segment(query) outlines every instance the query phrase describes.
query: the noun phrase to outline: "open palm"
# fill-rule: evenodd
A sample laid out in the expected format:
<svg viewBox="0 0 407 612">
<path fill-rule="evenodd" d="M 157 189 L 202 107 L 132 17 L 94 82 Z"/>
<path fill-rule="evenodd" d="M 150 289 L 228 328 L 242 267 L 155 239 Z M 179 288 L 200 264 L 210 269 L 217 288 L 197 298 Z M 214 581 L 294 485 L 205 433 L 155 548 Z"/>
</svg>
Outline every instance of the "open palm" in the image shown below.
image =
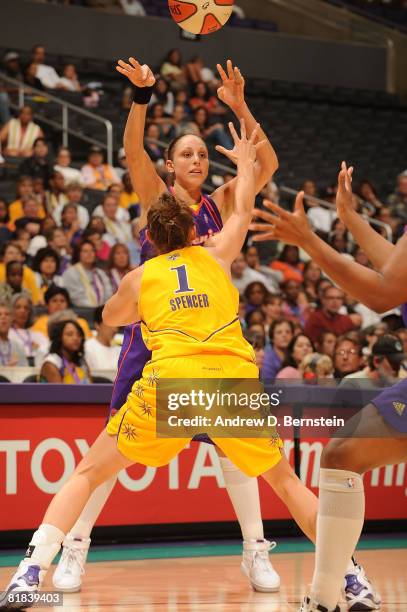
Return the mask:
<svg viewBox="0 0 407 612">
<path fill-rule="evenodd" d="M 118 65 L 116 66 L 116 70 L 125 76 L 137 87 L 150 87 L 154 85 L 156 80 L 152 71 L 147 64 L 140 65 L 138 61 L 131 56 L 128 63 L 118 59 Z"/>
</svg>

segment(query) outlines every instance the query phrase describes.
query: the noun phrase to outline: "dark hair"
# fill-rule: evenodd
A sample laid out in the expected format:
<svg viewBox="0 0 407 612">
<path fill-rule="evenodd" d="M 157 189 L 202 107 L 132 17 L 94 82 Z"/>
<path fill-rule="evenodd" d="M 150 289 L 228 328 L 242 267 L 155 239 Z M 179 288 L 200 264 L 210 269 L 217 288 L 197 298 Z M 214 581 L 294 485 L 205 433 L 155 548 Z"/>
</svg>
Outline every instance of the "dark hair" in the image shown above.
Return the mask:
<svg viewBox="0 0 407 612">
<path fill-rule="evenodd" d="M 304 279 L 311 265 L 313 264 L 317 265 L 318 264 L 315 264 L 314 260 L 310 259 L 304 264 L 303 275 Z M 320 267 L 318 266 L 320 271 L 320 279 L 319 279 L 315 282 L 318 282 L 322 277 L 322 271 Z"/>
<path fill-rule="evenodd" d="M 39 137 L 35 139 L 33 143 L 33 149 L 39 142 L 43 142 L 46 146 L 48 146 L 45 138 L 43 137 Z"/>
<path fill-rule="evenodd" d="M 164 64 L 166 62 L 170 62 L 171 60 L 171 56 L 175 51 L 178 52 L 179 56 L 179 60 L 177 64 L 175 64 L 173 65 L 181 66 L 182 62 L 182 59 L 180 50 L 177 48 L 172 48 L 167 54 L 164 60 Z"/>
<path fill-rule="evenodd" d="M 62 338 L 64 330 L 67 324 L 71 324 L 74 325 L 81 337 L 81 345 L 78 351 L 72 352 L 71 359 L 75 364 L 80 365 L 84 355 L 84 350 L 85 336 L 83 331 L 77 321 L 68 319 L 68 320 L 61 321 L 52 325 L 50 332 L 50 341 L 51 341 L 49 353 L 55 353 L 62 357 Z"/>
<path fill-rule="evenodd" d="M 254 281 L 250 283 L 249 283 L 246 288 L 244 292 L 244 296 L 249 303 L 249 296 L 253 288 L 254 287 L 258 285 L 260 286 L 263 294 L 263 303 L 265 300 L 269 295 L 269 293 L 267 289 L 263 283 L 259 281 Z"/>
<path fill-rule="evenodd" d="M 273 320 L 269 328 L 269 338 L 271 342 L 273 342 L 273 338 L 276 327 L 284 323 L 286 323 L 290 328 L 293 335 L 295 331 L 295 327 L 293 321 L 292 321 L 288 319 L 282 318 L 280 319 Z"/>
<path fill-rule="evenodd" d="M 64 205 L 61 212 L 61 218 L 62 218 L 67 210 L 71 208 L 75 209 L 76 213 L 77 211 L 77 206 L 75 203 L 71 202 L 69 202 Z"/>
<path fill-rule="evenodd" d="M 197 113 L 203 110 L 205 113 L 206 117 L 204 125 L 207 127 L 208 127 L 209 117 L 210 117 L 209 112 L 204 106 L 200 106 L 196 108 L 195 108 L 193 112 L 194 121 Z M 198 127 L 200 126 L 197 123 Z"/>
<path fill-rule="evenodd" d="M 95 308 L 93 314 L 93 319 L 95 326 L 96 324 L 100 325 L 102 323 L 103 319 L 103 315 L 104 305 L 102 305 Z"/>
<path fill-rule="evenodd" d="M 9 273 L 11 268 L 15 265 L 17 265 L 21 267 L 21 271 L 23 272 L 24 264 L 21 262 L 16 260 L 12 260 L 6 264 L 6 277 L 7 277 Z"/>
<path fill-rule="evenodd" d="M 207 146 L 203 138 L 195 134 L 189 133 L 184 133 L 171 140 L 165 152 L 165 156 L 166 160 L 170 160 L 173 161 L 173 158 L 176 146 L 181 139 L 187 136 L 194 136 L 200 139 L 204 145 L 207 150 Z"/>
<path fill-rule="evenodd" d="M 95 253 L 96 255 L 96 250 L 94 245 L 93 244 L 90 240 L 83 240 L 77 244 L 74 248 L 73 254 L 72 257 L 72 264 L 77 264 L 80 260 L 80 254 L 83 246 L 87 244 L 91 246 Z"/>
<path fill-rule="evenodd" d="M 34 53 L 37 49 L 42 48 L 44 48 L 45 51 L 45 46 L 42 44 L 37 44 L 33 46 L 32 45 L 31 52 L 32 53 Z"/>
<path fill-rule="evenodd" d="M 131 264 L 130 259 L 130 253 L 128 248 L 126 244 L 121 243 L 118 243 L 114 244 L 110 251 L 107 262 L 107 267 L 110 271 L 114 266 L 114 260 L 116 252 L 119 248 L 123 248 L 126 250 L 128 258 L 128 266 L 126 266 L 130 269 Z"/>
<path fill-rule="evenodd" d="M 183 248 L 189 245 L 189 235 L 191 230 L 194 226 L 193 214 L 191 208 L 184 203 L 179 201 L 170 193 L 164 192 L 157 201 L 150 209 L 147 216 L 147 222 L 151 240 L 160 252 L 164 253 Z"/>
<path fill-rule="evenodd" d="M 285 355 L 281 365 L 281 369 L 285 367 L 291 367 L 298 368 L 298 365 L 295 360 L 293 354 L 294 348 L 296 343 L 299 338 L 304 337 L 308 339 L 312 348 L 312 352 L 315 352 L 315 348 L 313 343 L 311 339 L 304 333 L 300 332 L 293 337 L 289 343 L 285 351 Z"/>
<path fill-rule="evenodd" d="M 64 287 L 60 287 L 55 284 L 51 284 L 44 294 L 44 299 L 46 304 L 49 304 L 50 300 L 57 295 L 63 295 L 67 301 L 68 307 L 71 307 L 71 301 L 70 296 L 68 292 Z"/>
<path fill-rule="evenodd" d="M 245 321 L 248 327 L 250 327 L 251 323 L 251 319 L 254 314 L 260 314 L 264 323 L 266 318 L 262 310 L 260 309 L 256 309 L 246 314 L 245 319 Z"/>
<path fill-rule="evenodd" d="M 286 262 L 287 260 L 287 251 L 291 249 L 296 249 L 297 255 L 297 259 L 296 264 L 300 263 L 299 250 L 297 246 L 293 245 L 286 244 L 282 250 L 280 255 L 278 259 L 282 262 Z"/>
<path fill-rule="evenodd" d="M 56 274 L 59 269 L 60 265 L 60 259 L 57 253 L 51 247 L 45 247 L 38 250 L 35 256 L 33 263 L 33 268 L 35 272 L 40 272 L 40 267 L 45 258 L 53 258 L 56 266 Z"/>
<path fill-rule="evenodd" d="M 19 251 L 21 255 L 25 255 L 24 251 L 23 250 L 20 245 L 14 242 L 9 241 L 2 244 L 0 248 L 0 257 L 3 258 L 7 250 L 10 246 L 14 247 Z"/>
<path fill-rule="evenodd" d="M 3 203 L 4 203 L 6 209 L 6 213 L 4 218 L 4 222 L 7 223 L 8 223 L 10 219 L 9 216 L 9 207 L 8 203 L 4 198 L 0 197 L 0 204 Z"/>
<path fill-rule="evenodd" d="M 204 100 L 208 101 L 210 96 L 209 89 L 206 83 L 202 81 L 199 81 L 195 83 L 194 88 L 194 95 L 197 95 L 197 91 L 198 85 L 203 85 L 205 89 Z"/>
</svg>

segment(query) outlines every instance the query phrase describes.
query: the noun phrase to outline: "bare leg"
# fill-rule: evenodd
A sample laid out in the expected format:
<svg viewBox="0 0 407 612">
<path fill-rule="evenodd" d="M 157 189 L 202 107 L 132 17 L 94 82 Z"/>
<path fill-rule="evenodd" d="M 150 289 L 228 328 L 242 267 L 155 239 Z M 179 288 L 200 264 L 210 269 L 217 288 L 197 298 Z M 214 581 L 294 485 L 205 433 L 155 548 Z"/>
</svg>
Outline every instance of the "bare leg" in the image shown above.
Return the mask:
<svg viewBox="0 0 407 612">
<path fill-rule="evenodd" d="M 127 459 L 117 450 L 115 437 L 108 435 L 104 429 L 87 454 L 81 461 L 67 482 L 52 500 L 43 519 L 43 523 L 53 525 L 65 533 L 74 525 L 92 493 L 100 484 L 114 476 L 122 469 L 130 466 L 132 462 Z"/>
<path fill-rule="evenodd" d="M 318 498 L 302 482 L 295 473 L 284 455 L 283 455 L 279 463 L 262 475 L 263 477 L 287 507 L 295 521 L 313 543 L 316 539 L 316 520 L 318 508 Z"/>
</svg>

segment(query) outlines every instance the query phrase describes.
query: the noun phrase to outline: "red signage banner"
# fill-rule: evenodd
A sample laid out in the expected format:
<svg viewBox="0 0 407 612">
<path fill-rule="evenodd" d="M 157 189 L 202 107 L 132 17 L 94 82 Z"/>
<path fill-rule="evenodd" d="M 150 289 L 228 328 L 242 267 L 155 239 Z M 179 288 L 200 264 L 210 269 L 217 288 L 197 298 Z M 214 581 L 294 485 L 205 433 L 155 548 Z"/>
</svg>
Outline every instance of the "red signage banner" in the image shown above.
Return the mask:
<svg viewBox="0 0 407 612">
<path fill-rule="evenodd" d="M 0 530 L 33 529 L 41 522 L 44 512 L 52 497 L 69 476 L 103 427 L 106 410 L 102 405 L 2 405 L 0 411 Z M 168 466 L 156 469 L 138 465 L 120 473 L 116 486 L 98 521 L 97 525 L 133 525 L 171 523 L 185 523 L 236 520 L 224 486 L 222 473 L 214 446 L 206 444 L 192 443 Z M 407 489 L 406 464 L 372 471 L 365 476 L 367 519 L 406 519 L 406 501 Z M 326 440 L 313 438 L 301 440 L 301 478 L 317 493 L 319 461 Z M 290 519 L 288 511 L 264 481 L 260 480 L 263 519 Z M 286 454 L 292 459 L 294 445 L 292 440 L 285 440 Z"/>
</svg>

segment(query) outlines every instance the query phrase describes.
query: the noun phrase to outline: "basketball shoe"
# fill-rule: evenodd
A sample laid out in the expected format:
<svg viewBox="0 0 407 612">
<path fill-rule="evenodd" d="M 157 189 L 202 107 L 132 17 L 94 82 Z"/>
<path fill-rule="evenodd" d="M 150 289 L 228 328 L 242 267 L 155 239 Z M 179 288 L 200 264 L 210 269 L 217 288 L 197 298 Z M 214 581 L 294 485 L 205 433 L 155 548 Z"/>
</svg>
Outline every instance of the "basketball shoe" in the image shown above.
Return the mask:
<svg viewBox="0 0 407 612">
<path fill-rule="evenodd" d="M 363 612 L 380 609 L 381 602 L 381 598 L 372 585 L 366 575 L 363 567 L 354 562 L 354 567 L 352 571 L 346 573 L 344 581 L 344 593 L 348 609 L 351 612 Z"/>
<path fill-rule="evenodd" d="M 249 579 L 252 586 L 255 591 L 264 592 L 275 592 L 279 590 L 280 586 L 280 577 L 274 569 L 269 559 L 269 551 L 274 549 L 277 543 L 264 540 L 249 540 L 243 542 L 243 556 L 241 566 L 242 571 Z"/>
<path fill-rule="evenodd" d="M 24 609 L 33 606 L 35 602 L 29 597 L 38 592 L 45 574 L 45 570 L 42 570 L 40 566 L 32 563 L 28 560 L 22 560 L 7 587 L 5 592 L 0 595 L 0 610 Z"/>
<path fill-rule="evenodd" d="M 82 575 L 86 572 L 84 568 L 91 540 L 89 538 L 77 539 L 69 535 L 64 538 L 63 545 L 62 554 L 52 579 L 54 587 L 59 591 L 68 593 L 72 593 L 80 591 L 82 582 Z"/>
<path fill-rule="evenodd" d="M 299 612 L 341 612 L 341 610 L 339 606 L 338 606 L 333 610 L 329 610 L 324 606 L 321 605 L 314 601 L 310 601 L 312 600 L 308 597 L 305 597 L 300 609 Z"/>
</svg>

